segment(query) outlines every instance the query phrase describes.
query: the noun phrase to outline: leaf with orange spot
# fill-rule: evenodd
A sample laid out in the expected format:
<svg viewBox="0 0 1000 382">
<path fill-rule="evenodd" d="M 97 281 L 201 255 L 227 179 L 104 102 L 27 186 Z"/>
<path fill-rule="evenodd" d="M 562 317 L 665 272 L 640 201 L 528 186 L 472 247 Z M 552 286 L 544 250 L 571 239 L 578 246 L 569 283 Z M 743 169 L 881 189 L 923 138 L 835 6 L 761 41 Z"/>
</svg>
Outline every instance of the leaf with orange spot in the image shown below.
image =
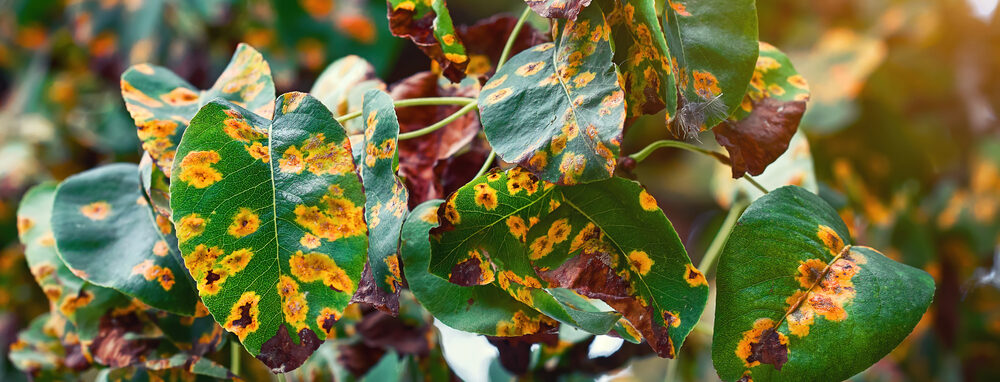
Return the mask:
<svg viewBox="0 0 1000 382">
<path fill-rule="evenodd" d="M 132 66 L 121 75 L 121 91 L 128 110 L 136 124 L 143 147 L 151 155 L 153 160 L 169 178 L 177 147 L 187 126 L 200 107 L 217 98 L 235 102 L 264 116 L 270 115 L 274 94 L 274 86 L 269 67 L 261 54 L 248 45 L 239 44 L 229 64 L 209 90 L 199 90 L 166 68 L 144 64 Z"/>
<path fill-rule="evenodd" d="M 602 300 L 623 315 L 661 357 L 674 357 L 684 340 L 700 319 L 708 297 L 708 286 L 701 274 L 694 269 L 673 226 L 653 200 L 651 207 L 643 200 L 650 197 L 638 183 L 620 178 L 611 179 L 575 187 L 557 187 L 563 198 L 559 207 L 546 215 L 528 232 L 527 242 L 533 244 L 546 239 L 551 247 L 546 255 L 533 259 L 532 264 L 542 279 L 548 282 L 550 287 L 569 288 L 585 296 Z"/>
<path fill-rule="evenodd" d="M 53 203 L 52 228 L 59 253 L 70 269 L 86 275 L 82 278 L 92 283 L 117 290 L 153 307 L 179 314 L 189 315 L 193 313 L 197 299 L 194 285 L 184 268 L 176 248 L 168 245 L 168 256 L 154 254 L 158 241 L 176 242 L 172 232 L 164 233 L 156 223 L 153 210 L 146 204 L 138 204 L 137 200 L 143 198 L 137 166 L 132 164 L 112 164 L 71 176 L 60 184 Z M 109 211 L 104 219 L 94 220 L 82 213 L 80 209 L 98 200 L 107 202 Z"/>
<path fill-rule="evenodd" d="M 803 77 L 797 72 L 788 58 L 776 48 L 764 42 L 760 42 L 760 52 L 752 79 L 740 107 L 725 121 L 713 129 L 716 140 L 729 151 L 733 179 L 740 178 L 746 173 L 756 176 L 762 174 L 767 166 L 773 162 L 786 151 L 804 113 L 809 95 L 808 85 Z"/>
<path fill-rule="evenodd" d="M 582 9 L 588 6 L 592 0 L 525 0 L 528 6 L 534 11 L 540 15 L 547 18 L 563 18 L 575 20 Z"/>
<path fill-rule="evenodd" d="M 398 313 L 399 290 L 403 283 L 398 253 L 401 227 L 408 211 L 408 193 L 402 182 L 396 175 L 394 162 L 398 155 L 397 149 L 399 126 L 392 100 L 387 93 L 378 90 L 370 90 L 365 94 L 362 116 L 365 126 L 364 150 L 359 161 L 366 197 L 365 212 L 370 234 L 367 266 L 370 272 L 365 272 L 365 284 L 374 283 L 376 288 L 361 288 L 353 301 L 371 303 L 394 314 Z"/>
<path fill-rule="evenodd" d="M 465 77 L 465 69 L 470 61 L 465 48 L 460 38 L 456 32 L 445 0 L 424 1 L 420 0 L 387 0 L 389 27 L 393 35 L 398 37 L 409 38 L 429 57 L 442 66 L 444 75 L 453 82 L 458 82 Z"/>
<path fill-rule="evenodd" d="M 7 354 L 14 367 L 27 374 L 31 380 L 48 381 L 65 381 L 76 380 L 73 373 L 79 373 L 70 366 L 74 363 L 67 358 L 72 356 L 57 334 L 53 332 L 52 325 L 59 325 L 58 319 L 54 314 L 46 313 L 33 318 L 29 325 L 18 333 L 16 340 L 11 338 L 12 343 Z"/>
<path fill-rule="evenodd" d="M 482 123 L 488 140 L 501 159 L 529 169 L 544 180 L 565 185 L 591 182 L 611 177 L 616 166 L 625 115 L 624 95 L 612 60 L 613 52 L 608 25 L 601 7 L 592 3 L 575 21 L 559 20 L 553 30 L 558 32 L 554 43 L 541 44 L 515 55 L 483 86 L 479 99 Z"/>
<path fill-rule="evenodd" d="M 751 79 L 758 54 L 758 40 L 756 4 L 754 0 L 699 1 L 683 0 L 670 0 L 671 6 L 665 7 L 663 26 L 670 54 L 672 71 L 679 91 L 678 108 L 676 113 L 670 112 L 668 121 L 674 136 L 686 139 L 721 122 L 739 107 Z"/>
<path fill-rule="evenodd" d="M 368 244 L 367 228 L 364 217 L 365 195 L 353 161 L 351 144 L 343 128 L 317 99 L 303 93 L 286 93 L 273 104 L 274 115 L 270 120 L 225 100 L 215 100 L 198 111 L 178 148 L 178 160 L 174 162 L 174 173 L 182 174 L 187 166 L 209 166 L 220 175 L 218 180 L 201 188 L 201 184 L 174 178 L 170 186 L 174 222 L 184 233 L 180 247 L 187 267 L 199 285 L 201 299 L 220 325 L 238 334 L 245 348 L 275 371 L 289 371 L 299 366 L 327 336 L 319 316 L 324 312 L 343 313 L 359 283 Z M 257 143 L 269 149 L 269 162 L 263 162 L 243 147 Z"/>
<path fill-rule="evenodd" d="M 755 381 L 785 380 L 790 377 L 806 380 L 844 380 L 866 369 L 891 351 L 909 334 L 930 304 L 935 288 L 933 279 L 924 271 L 893 261 L 872 248 L 854 245 L 847 228 L 835 210 L 819 197 L 800 187 L 785 186 L 757 199 L 740 217 L 721 255 L 718 267 L 718 298 L 713 345 L 714 364 L 722 380 L 732 381 L 748 375 Z"/>
<path fill-rule="evenodd" d="M 670 66 L 670 53 L 656 13 L 656 2 L 652 0 L 626 1 L 610 0 L 602 0 L 598 3 L 606 10 L 608 22 L 612 29 L 612 36 L 615 43 L 615 55 L 614 62 L 618 65 L 624 90 L 629 119 L 646 114 L 654 114 L 665 108 L 669 120 L 677 111 L 677 94 L 676 85 Z"/>
</svg>

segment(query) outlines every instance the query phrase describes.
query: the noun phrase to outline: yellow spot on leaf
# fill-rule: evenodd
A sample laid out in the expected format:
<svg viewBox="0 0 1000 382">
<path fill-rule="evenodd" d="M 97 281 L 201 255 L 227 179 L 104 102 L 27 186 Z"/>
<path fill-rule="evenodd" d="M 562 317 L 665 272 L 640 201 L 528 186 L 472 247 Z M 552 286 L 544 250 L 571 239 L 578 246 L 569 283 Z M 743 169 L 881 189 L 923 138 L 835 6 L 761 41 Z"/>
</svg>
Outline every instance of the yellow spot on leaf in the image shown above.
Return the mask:
<svg viewBox="0 0 1000 382">
<path fill-rule="evenodd" d="M 542 70 L 546 64 L 544 61 L 538 61 L 525 64 L 519 67 L 515 72 L 518 76 L 530 76 L 536 74 Z"/>
<path fill-rule="evenodd" d="M 229 274 L 234 274 L 244 269 L 252 258 L 254 254 L 250 248 L 243 248 L 234 251 L 223 258 L 220 264 L 225 267 Z"/>
<path fill-rule="evenodd" d="M 180 106 L 195 103 L 199 97 L 198 93 L 186 87 L 177 87 L 169 92 L 165 93 L 160 96 L 161 100 L 173 106 Z"/>
<path fill-rule="evenodd" d="M 210 166 L 220 161 L 220 155 L 214 150 L 208 151 L 192 151 L 187 154 L 181 162 L 181 172 L 179 176 L 180 180 L 200 189 L 207 187 L 222 179 L 222 174 Z"/>
<path fill-rule="evenodd" d="M 721 93 L 721 89 L 719 87 L 719 83 L 716 77 L 710 72 L 698 70 L 693 70 L 692 73 L 694 80 L 694 84 L 695 92 L 701 97 L 705 99 L 709 99 Z"/>
<path fill-rule="evenodd" d="M 520 216 L 512 215 L 506 219 L 506 223 L 508 227 L 511 234 L 521 242 L 525 242 L 528 229 L 524 221 Z"/>
<path fill-rule="evenodd" d="M 248 335 L 256 331 L 259 327 L 259 319 L 258 321 L 259 310 L 258 305 L 261 297 L 252 291 L 246 291 L 241 296 L 237 302 L 233 305 L 224 325 L 226 330 L 237 335 L 242 342 Z"/>
<path fill-rule="evenodd" d="M 336 291 L 353 294 L 356 286 L 348 276 L 345 271 L 336 264 L 334 260 L 324 254 L 318 253 L 303 254 L 300 250 L 289 259 L 289 265 L 292 273 L 295 277 L 304 282 L 322 281 L 327 286 Z"/>
<path fill-rule="evenodd" d="M 300 240 L 300 244 L 305 247 L 309 249 L 314 249 L 320 246 L 321 243 L 319 238 L 314 235 L 309 233 L 305 233 Z"/>
<path fill-rule="evenodd" d="M 89 219 L 93 221 L 99 221 L 105 219 L 110 214 L 111 210 L 110 204 L 105 201 L 97 201 L 83 206 L 79 209 L 81 213 Z"/>
<path fill-rule="evenodd" d="M 692 287 L 704 286 L 708 286 L 707 280 L 703 274 L 696 268 L 691 264 L 689 263 L 685 265 L 685 281 Z"/>
<path fill-rule="evenodd" d="M 645 251 L 637 250 L 633 250 L 628 254 L 629 263 L 633 271 L 637 272 L 641 275 L 646 275 L 650 271 L 652 266 L 654 262 Z"/>
<path fill-rule="evenodd" d="M 475 194 L 474 200 L 477 205 L 485 208 L 488 210 L 492 210 L 496 208 L 498 204 L 498 200 L 496 194 L 496 190 L 487 183 L 481 183 L 474 186 Z"/>
<path fill-rule="evenodd" d="M 256 159 L 260 160 L 264 163 L 269 163 L 270 161 L 269 149 L 258 141 L 254 141 L 252 145 L 244 145 L 244 147 L 251 156 Z"/>
<path fill-rule="evenodd" d="M 836 231 L 829 227 L 821 224 L 818 228 L 816 235 L 824 244 L 829 249 L 830 253 L 836 256 L 841 252 L 845 244 Z"/>
<path fill-rule="evenodd" d="M 752 329 L 743 332 L 742 338 L 738 343 L 735 353 L 744 363 L 745 367 L 750 368 L 760 365 L 760 360 L 747 361 L 753 354 L 752 345 L 761 342 L 763 335 L 774 330 L 774 322 L 768 318 L 759 318 L 754 323 Z M 788 338 L 784 334 L 777 332 L 778 339 L 779 343 L 787 346 L 788 342 Z"/>
<path fill-rule="evenodd" d="M 335 185 L 330 187 L 328 194 L 324 195 L 317 206 L 297 205 L 293 212 L 296 216 L 295 221 L 313 235 L 329 241 L 335 241 L 341 238 L 355 236 L 363 234 L 368 230 L 364 220 L 363 206 L 356 206 L 352 201 L 335 195 Z"/>
<path fill-rule="evenodd" d="M 154 255 L 159 256 L 157 257 L 162 257 L 167 255 L 169 250 L 168 244 L 163 240 L 159 240 L 154 244 L 153 251 Z"/>
<path fill-rule="evenodd" d="M 81 307 L 88 305 L 93 300 L 94 296 L 91 292 L 82 289 L 78 294 L 66 297 L 60 305 L 60 311 L 66 316 L 71 316 Z"/>
<path fill-rule="evenodd" d="M 179 242 L 184 242 L 204 232 L 207 222 L 196 213 L 192 213 L 180 219 L 177 225 L 177 235 Z"/>
<path fill-rule="evenodd" d="M 258 215 L 248 208 L 242 207 L 236 215 L 235 215 L 231 224 L 228 228 L 228 233 L 237 238 L 242 238 L 255 232 L 259 228 L 260 220 Z"/>
<path fill-rule="evenodd" d="M 133 275 L 141 275 L 148 281 L 157 280 L 158 282 L 164 290 L 169 291 L 174 284 L 175 280 L 172 271 L 168 268 L 155 265 L 152 260 L 148 259 L 133 267 L 131 273 Z"/>
<path fill-rule="evenodd" d="M 639 194 L 639 201 L 640 205 L 644 210 L 649 211 L 654 211 L 658 210 L 657 201 L 644 189 L 642 189 Z"/>
<path fill-rule="evenodd" d="M 335 335 L 335 329 L 334 324 L 341 318 L 342 314 L 334 309 L 325 306 L 321 311 L 316 320 L 317 326 L 323 330 L 329 340 L 331 338 Z"/>
<path fill-rule="evenodd" d="M 495 91 L 486 97 L 486 103 L 489 105 L 493 105 L 499 102 L 510 96 L 513 92 L 512 88 L 503 88 Z"/>
</svg>

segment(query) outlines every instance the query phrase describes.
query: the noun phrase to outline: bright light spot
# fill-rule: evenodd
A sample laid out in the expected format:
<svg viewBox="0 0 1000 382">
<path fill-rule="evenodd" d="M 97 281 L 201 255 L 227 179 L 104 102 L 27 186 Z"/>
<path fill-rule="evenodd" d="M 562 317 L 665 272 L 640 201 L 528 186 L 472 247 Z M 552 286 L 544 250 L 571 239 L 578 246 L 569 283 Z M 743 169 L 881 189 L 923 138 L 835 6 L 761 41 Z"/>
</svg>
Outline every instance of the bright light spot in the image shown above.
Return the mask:
<svg viewBox="0 0 1000 382">
<path fill-rule="evenodd" d="M 495 347 L 489 344 L 485 336 L 469 333 L 451 328 L 435 319 L 434 324 L 440 332 L 443 352 L 445 360 L 458 377 L 467 382 L 487 382 L 489 366 L 492 360 L 498 357 L 498 352 Z"/>
<path fill-rule="evenodd" d="M 985 21 L 989 21 L 1000 0 L 967 0 L 971 8 L 974 15 L 979 18 Z"/>
<path fill-rule="evenodd" d="M 598 335 L 590 345 L 588 353 L 589 358 L 605 357 L 610 355 L 617 351 L 623 345 L 624 339 L 613 337 L 606 335 Z"/>
</svg>

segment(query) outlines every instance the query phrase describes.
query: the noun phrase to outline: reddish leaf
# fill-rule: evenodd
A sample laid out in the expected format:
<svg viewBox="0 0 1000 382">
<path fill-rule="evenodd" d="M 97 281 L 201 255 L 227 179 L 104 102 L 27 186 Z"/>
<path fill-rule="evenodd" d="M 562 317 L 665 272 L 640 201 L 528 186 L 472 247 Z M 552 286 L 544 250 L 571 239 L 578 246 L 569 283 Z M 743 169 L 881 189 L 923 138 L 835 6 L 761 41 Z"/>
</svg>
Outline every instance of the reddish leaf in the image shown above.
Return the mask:
<svg viewBox="0 0 1000 382">
<path fill-rule="evenodd" d="M 524 0 L 532 10 L 544 17 L 549 18 L 566 18 L 575 20 L 580 11 L 591 3 L 591 0 Z"/>
<path fill-rule="evenodd" d="M 487 19 L 481 20 L 470 26 L 460 26 L 457 31 L 466 45 L 467 53 L 470 58 L 466 73 L 473 76 L 492 75 L 495 71 L 495 65 L 499 60 L 507 40 L 518 19 L 508 15 L 498 15 Z M 510 53 L 511 56 L 536 45 L 549 41 L 548 37 L 529 25 L 525 25 L 514 40 Z"/>
<path fill-rule="evenodd" d="M 441 65 L 444 75 L 453 82 L 460 82 L 465 76 L 465 69 L 469 61 L 461 41 L 458 37 L 450 33 L 454 33 L 450 16 L 447 11 L 444 0 L 417 4 L 411 1 L 400 2 L 395 0 L 389 0 L 387 14 L 390 29 L 393 35 L 398 37 L 409 38 L 428 56 L 436 62 Z M 450 39 L 446 38 L 439 40 L 439 36 L 451 36 Z M 441 45 L 442 40 L 446 46 Z"/>
<path fill-rule="evenodd" d="M 753 109 L 747 117 L 738 121 L 726 121 L 713 129 L 717 141 L 726 148 L 730 155 L 733 178 L 740 178 L 746 173 L 753 175 L 759 175 L 786 150 L 805 111 L 806 101 L 781 101 L 771 98 L 764 98 L 753 102 Z"/>
</svg>

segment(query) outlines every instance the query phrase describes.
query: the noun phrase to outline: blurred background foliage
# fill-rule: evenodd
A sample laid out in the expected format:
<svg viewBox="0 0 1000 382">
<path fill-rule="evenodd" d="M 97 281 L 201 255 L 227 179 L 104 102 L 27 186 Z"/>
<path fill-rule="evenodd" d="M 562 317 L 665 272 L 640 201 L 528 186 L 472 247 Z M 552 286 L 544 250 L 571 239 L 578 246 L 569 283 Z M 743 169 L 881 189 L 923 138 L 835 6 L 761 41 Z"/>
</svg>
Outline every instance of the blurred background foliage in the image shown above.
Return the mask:
<svg viewBox="0 0 1000 382">
<path fill-rule="evenodd" d="M 788 182 L 812 184 L 841 214 L 860 243 L 883 249 L 896 260 L 925 269 L 935 277 L 938 287 L 934 304 L 912 334 L 894 353 L 854 379 L 877 381 L 918 380 L 1000 380 L 1000 242 L 1000 126 L 995 115 L 1000 103 L 1000 17 L 989 9 L 996 1 L 934 0 L 773 0 L 757 2 L 761 39 L 783 49 L 810 84 L 813 95 L 800 128 L 806 139 L 796 138 L 786 155 L 761 176 L 775 185 Z M 0 0 L 0 356 L 0 380 L 18 374 L 6 360 L 7 347 L 32 318 L 47 311 L 41 291 L 32 281 L 17 240 L 14 214 L 22 193 L 32 185 L 116 161 L 138 162 L 142 150 L 120 95 L 119 76 L 130 64 L 148 62 L 165 66 L 199 88 L 209 88 L 239 42 L 247 42 L 262 52 L 271 65 L 278 93 L 308 90 L 328 63 L 352 53 L 370 62 L 388 85 L 435 66 L 414 45 L 388 33 L 385 2 L 358 0 L 63 0 Z M 678 151 L 660 150 L 633 171 L 657 198 L 682 237 L 693 260 L 698 261 L 714 235 L 732 198 L 728 171 L 706 157 Z M 712 307 L 711 301 L 700 328 L 689 337 L 676 362 L 640 355 L 611 373 L 622 379 L 714 380 L 710 354 Z M 504 11 L 516 15 L 525 5 L 519 1 L 450 1 L 449 8 L 456 25 L 469 25 Z M 661 115 L 642 117 L 626 128 L 623 153 L 632 153 L 656 139 L 670 138 Z M 340 359 L 332 347 L 314 355 L 319 366 Z M 544 346 L 535 363 L 560 352 Z M 701 134 L 702 145 L 715 146 L 711 133 Z M 264 372 L 256 362 L 246 362 L 250 374 Z M 548 31 L 540 16 L 530 21 L 543 32 Z M 502 379 L 506 374 L 494 365 L 489 375 Z M 394 364 L 374 370 L 393 373 Z"/>
</svg>

